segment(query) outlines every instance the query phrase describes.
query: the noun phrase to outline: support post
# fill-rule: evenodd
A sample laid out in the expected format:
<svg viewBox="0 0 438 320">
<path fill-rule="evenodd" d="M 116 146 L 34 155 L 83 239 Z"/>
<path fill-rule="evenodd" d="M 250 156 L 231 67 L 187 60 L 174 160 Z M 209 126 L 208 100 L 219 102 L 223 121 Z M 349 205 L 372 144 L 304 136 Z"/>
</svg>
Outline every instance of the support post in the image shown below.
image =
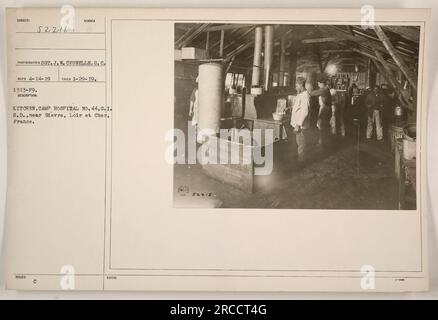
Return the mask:
<svg viewBox="0 0 438 320">
<path fill-rule="evenodd" d="M 223 55 L 224 41 L 224 32 L 226 31 L 222 30 L 221 31 L 220 44 L 219 51 L 219 55 L 222 59 Z"/>
</svg>

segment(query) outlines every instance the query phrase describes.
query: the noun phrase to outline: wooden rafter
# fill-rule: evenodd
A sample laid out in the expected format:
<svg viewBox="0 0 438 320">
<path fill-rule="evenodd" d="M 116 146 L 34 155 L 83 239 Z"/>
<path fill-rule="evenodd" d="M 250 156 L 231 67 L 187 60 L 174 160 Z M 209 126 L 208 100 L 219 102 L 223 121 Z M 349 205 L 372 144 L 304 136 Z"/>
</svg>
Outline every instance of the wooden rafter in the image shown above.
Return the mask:
<svg viewBox="0 0 438 320">
<path fill-rule="evenodd" d="M 250 24 L 222 24 L 224 25 L 212 26 L 208 27 L 205 31 L 215 31 L 228 30 L 232 30 L 244 28 L 249 27 L 254 27 L 254 25 Z"/>
<path fill-rule="evenodd" d="M 225 50 L 226 50 L 236 43 L 237 41 L 242 39 L 246 37 L 249 33 L 255 29 L 255 26 L 254 26 L 250 28 L 242 34 L 235 39 L 237 40 L 232 41 L 225 46 L 224 49 Z"/>
<path fill-rule="evenodd" d="M 322 43 L 331 42 L 336 42 L 341 41 L 344 39 L 340 39 L 336 37 L 324 37 L 326 38 L 321 38 L 305 39 L 301 40 L 301 43 L 306 44 Z"/>
<path fill-rule="evenodd" d="M 416 77 L 413 73 L 408 67 L 402 58 L 401 58 L 389 39 L 385 33 L 379 25 L 376 25 L 374 29 L 377 35 L 382 42 L 385 47 L 392 58 L 405 76 L 406 78 L 416 91 L 417 85 Z"/>
<path fill-rule="evenodd" d="M 352 50 L 367 57 L 372 59 L 373 60 L 378 60 L 378 59 L 375 54 L 374 54 L 370 52 L 355 48 L 352 49 Z M 396 65 L 391 62 L 387 61 L 386 62 L 391 69 L 396 69 L 397 67 Z"/>
<path fill-rule="evenodd" d="M 352 48 L 351 50 L 362 55 L 372 59 L 374 60 L 378 60 L 376 56 L 373 54 L 373 50 L 368 47 L 362 43 L 359 42 L 358 44 L 359 48 Z M 396 68 L 397 66 L 391 62 L 388 61 L 388 66 L 391 68 Z M 348 26 L 351 31 L 351 33 L 353 36 L 353 38 L 357 38 L 354 34 L 351 27 L 349 26 Z M 374 51 L 377 51 L 377 48 L 374 48 Z"/>
<path fill-rule="evenodd" d="M 246 50 L 252 46 L 254 42 L 254 40 L 252 40 L 252 41 L 245 44 L 243 44 L 239 46 L 235 49 L 226 55 L 225 60 L 228 61 L 232 59 L 233 57 L 238 55 Z"/>
<path fill-rule="evenodd" d="M 396 26 L 382 26 L 383 30 L 388 30 L 395 33 L 401 37 L 417 44 L 419 43 L 420 29 L 417 27 Z"/>
<path fill-rule="evenodd" d="M 366 48 L 371 51 L 377 50 L 385 54 L 387 51 L 386 49 L 378 38 L 374 39 L 369 39 L 360 34 L 355 33 L 355 35 L 351 35 L 348 31 L 343 29 L 336 26 L 327 25 L 323 27 L 327 30 L 323 30 L 323 32 L 342 38 L 346 38 L 351 41 L 356 43 L 361 46 Z M 399 50 L 396 51 L 400 53 L 407 55 L 407 59 L 411 60 L 415 60 L 409 57 L 411 56 Z M 320 29 L 323 28 L 319 26 Z"/>
<path fill-rule="evenodd" d="M 204 24 L 196 25 L 188 30 L 187 32 L 182 35 L 179 39 L 175 41 L 175 47 L 176 49 L 180 49 L 185 46 L 192 41 L 202 33 L 209 25 L 210 24 L 206 23 Z"/>
<path fill-rule="evenodd" d="M 323 72 L 329 63 L 335 63 L 339 65 L 355 64 L 362 66 L 365 62 L 359 61 L 361 57 L 369 58 L 380 66 L 381 70 L 388 68 L 389 72 L 385 71 L 385 76 L 389 73 L 395 78 L 395 74 L 402 74 L 412 84 L 401 69 L 397 62 L 397 57 L 404 62 L 408 70 L 416 80 L 414 67 L 418 61 L 418 45 L 420 32 L 419 28 L 408 26 L 380 26 L 392 45 L 396 59 L 386 47 L 384 43 L 373 30 L 364 31 L 358 25 L 346 26 L 324 25 L 275 25 L 281 29 L 276 31 L 274 55 L 277 63 L 280 59 L 280 34 L 283 34 L 283 44 L 288 50 L 282 56 L 291 56 L 290 48 L 294 40 L 293 53 L 301 56 L 302 63 Z M 220 34 L 224 35 L 224 41 L 222 45 L 222 56 L 220 60 L 226 63 L 232 62 L 231 70 L 235 68 L 245 68 L 250 71 L 253 52 L 250 48 L 254 45 L 252 32 L 257 24 L 206 24 L 197 24 L 181 24 L 176 33 L 181 36 L 175 41 L 175 48 L 186 46 L 193 46 L 199 48 L 204 48 L 212 54 L 206 58 L 219 58 L 219 51 L 221 45 Z M 383 66 L 377 56 L 376 52 L 380 54 L 385 64 Z"/>
</svg>

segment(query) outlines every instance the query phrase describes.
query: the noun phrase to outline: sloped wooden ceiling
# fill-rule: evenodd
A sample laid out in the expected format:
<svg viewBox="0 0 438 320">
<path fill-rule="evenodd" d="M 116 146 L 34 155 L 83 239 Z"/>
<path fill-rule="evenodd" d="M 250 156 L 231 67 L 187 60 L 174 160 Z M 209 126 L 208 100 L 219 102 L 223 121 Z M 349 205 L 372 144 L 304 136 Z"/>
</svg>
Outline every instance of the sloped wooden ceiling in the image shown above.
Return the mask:
<svg viewBox="0 0 438 320">
<path fill-rule="evenodd" d="M 375 30 L 371 29 L 364 30 L 360 25 L 351 26 L 339 25 L 275 25 L 275 56 L 279 55 L 280 38 L 284 37 L 286 44 L 286 55 L 292 52 L 298 56 L 297 72 L 311 69 L 320 70 L 329 64 L 334 64 L 346 66 L 351 65 L 356 65 L 362 70 L 366 69 L 369 58 L 377 62 L 383 63 L 389 68 L 394 70 L 400 68 L 399 63 L 388 50 Z M 177 23 L 175 27 L 175 48 L 179 49 L 184 46 L 192 46 L 205 49 L 208 41 L 209 57 L 213 59 L 221 58 L 219 54 L 221 42 L 221 32 L 224 38 L 222 58 L 228 61 L 233 59 L 233 68 L 250 69 L 252 65 L 253 54 L 254 30 L 257 25 L 245 24 L 183 24 Z M 415 77 L 418 61 L 420 28 L 415 26 L 382 26 L 381 29 L 391 44 L 395 55 L 409 69 L 404 71 Z M 274 59 L 274 69 L 276 62 L 280 59 Z"/>
</svg>

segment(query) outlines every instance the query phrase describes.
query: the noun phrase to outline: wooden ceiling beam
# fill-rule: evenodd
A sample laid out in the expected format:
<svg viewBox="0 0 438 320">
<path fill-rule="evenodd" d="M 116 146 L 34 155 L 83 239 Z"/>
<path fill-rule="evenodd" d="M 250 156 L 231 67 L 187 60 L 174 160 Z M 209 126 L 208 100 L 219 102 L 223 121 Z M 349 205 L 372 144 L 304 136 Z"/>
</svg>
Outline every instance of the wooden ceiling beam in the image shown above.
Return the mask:
<svg viewBox="0 0 438 320">
<path fill-rule="evenodd" d="M 415 90 L 417 89 L 417 83 L 415 74 L 413 73 L 405 63 L 403 59 L 401 58 L 389 39 L 385 33 L 379 25 L 376 25 L 374 29 L 377 35 L 392 58 L 405 76 L 406 78 Z"/>
<path fill-rule="evenodd" d="M 410 46 L 405 43 L 398 41 L 396 44 L 396 50 L 401 54 L 410 59 L 411 59 L 412 55 L 418 55 L 416 51 Z M 377 37 L 371 35 L 367 33 L 360 30 L 354 29 L 354 33 L 360 38 L 366 39 L 370 40 L 370 44 L 374 43 L 375 44 L 382 44 L 381 40 Z"/>
<path fill-rule="evenodd" d="M 228 61 L 232 59 L 233 57 L 238 55 L 246 50 L 252 46 L 254 42 L 254 40 L 252 40 L 252 41 L 245 44 L 243 44 L 238 47 L 226 55 L 225 60 Z"/>
<path fill-rule="evenodd" d="M 364 55 L 364 56 L 372 59 L 373 60 L 378 61 L 378 59 L 375 55 L 371 53 L 360 49 L 354 48 L 353 50 L 358 53 Z M 393 70 L 398 70 L 398 67 L 394 64 L 389 61 L 387 61 L 385 60 L 389 67 Z"/>
<path fill-rule="evenodd" d="M 329 42 L 336 42 L 344 40 L 348 40 L 346 39 L 340 39 L 337 37 L 327 37 L 323 38 L 305 39 L 301 40 L 301 43 L 306 44 L 324 43 Z"/>
<path fill-rule="evenodd" d="M 192 41 L 204 31 L 209 25 L 210 24 L 206 23 L 204 24 L 196 25 L 181 36 L 175 43 L 175 48 L 180 49 L 188 44 Z"/>
<path fill-rule="evenodd" d="M 222 25 L 216 26 L 211 26 L 206 29 L 205 31 L 215 31 L 228 30 L 232 30 L 250 27 L 255 27 L 255 25 L 253 24 L 226 24 Z"/>
<path fill-rule="evenodd" d="M 324 27 L 326 30 L 327 28 L 327 33 L 338 36 L 342 38 L 345 38 L 361 45 L 364 45 L 368 47 L 372 50 L 378 50 L 384 53 L 386 53 L 387 52 L 381 41 L 378 40 L 376 41 L 368 39 L 358 34 L 352 35 L 347 31 L 338 27 L 339 26 L 333 26 L 329 25 L 327 26 L 322 26 L 318 27 L 320 28 Z M 405 55 L 412 61 L 414 60 L 411 57 L 412 55 L 407 54 L 398 50 L 396 51 L 398 52 Z"/>
<path fill-rule="evenodd" d="M 180 48 L 179 46 L 182 41 L 188 37 L 191 33 L 195 31 L 198 27 L 197 25 L 193 25 L 182 34 L 175 42 L 175 48 Z"/>
<path fill-rule="evenodd" d="M 251 27 L 250 29 L 246 31 L 241 35 L 237 38 L 235 39 L 237 40 L 232 41 L 225 46 L 224 49 L 225 50 L 227 49 L 237 42 L 237 41 L 242 39 L 246 37 L 249 33 L 255 29 L 255 27 Z"/>
<path fill-rule="evenodd" d="M 355 52 L 351 49 L 322 49 L 321 52 L 324 53 L 329 53 L 327 54 L 334 53 L 351 53 Z"/>
<path fill-rule="evenodd" d="M 397 34 L 403 38 L 410 41 L 415 43 L 418 44 L 420 39 L 420 31 L 419 27 L 403 26 L 382 26 L 383 30 L 389 30 L 389 31 Z"/>
<path fill-rule="evenodd" d="M 386 48 L 382 45 L 383 46 L 378 46 L 371 44 L 368 42 L 364 42 L 360 40 L 358 41 L 353 40 L 355 39 L 351 39 L 353 43 L 354 43 L 360 47 L 358 48 L 354 48 L 352 49 L 358 53 L 362 54 L 366 53 L 365 54 L 369 57 L 375 60 L 377 59 L 374 54 L 374 51 L 379 51 L 379 52 L 387 54 L 387 52 Z M 388 61 L 389 65 L 390 64 L 391 68 L 398 68 L 398 66 L 394 63 L 396 62 Z M 341 42 L 340 45 L 345 45 L 345 44 Z M 354 36 L 354 38 L 358 38 L 358 36 Z"/>
</svg>

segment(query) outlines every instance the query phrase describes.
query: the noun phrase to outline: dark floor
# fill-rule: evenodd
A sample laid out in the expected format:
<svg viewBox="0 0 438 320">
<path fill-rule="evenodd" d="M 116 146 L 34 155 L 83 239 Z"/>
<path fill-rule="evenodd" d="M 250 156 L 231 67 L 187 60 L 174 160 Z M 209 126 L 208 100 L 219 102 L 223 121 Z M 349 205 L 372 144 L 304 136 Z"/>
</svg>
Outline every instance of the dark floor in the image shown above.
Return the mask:
<svg viewBox="0 0 438 320">
<path fill-rule="evenodd" d="M 295 160 L 296 154 L 296 146 L 294 141 L 282 142 L 280 155 L 275 154 L 277 163 L 272 174 L 268 176 L 255 176 L 255 192 L 251 194 L 244 192 L 229 185 L 217 181 L 204 174 L 200 165 L 175 165 L 174 176 L 174 198 L 176 207 L 213 207 L 236 208 L 279 208 L 302 209 L 398 209 L 399 197 L 398 183 L 395 177 L 393 156 L 387 142 L 367 141 L 361 141 L 357 144 L 357 137 L 337 138 L 332 140 L 331 152 L 324 153 L 315 146 L 316 133 L 310 134 L 309 158 L 304 167 L 297 167 Z"/>
</svg>

